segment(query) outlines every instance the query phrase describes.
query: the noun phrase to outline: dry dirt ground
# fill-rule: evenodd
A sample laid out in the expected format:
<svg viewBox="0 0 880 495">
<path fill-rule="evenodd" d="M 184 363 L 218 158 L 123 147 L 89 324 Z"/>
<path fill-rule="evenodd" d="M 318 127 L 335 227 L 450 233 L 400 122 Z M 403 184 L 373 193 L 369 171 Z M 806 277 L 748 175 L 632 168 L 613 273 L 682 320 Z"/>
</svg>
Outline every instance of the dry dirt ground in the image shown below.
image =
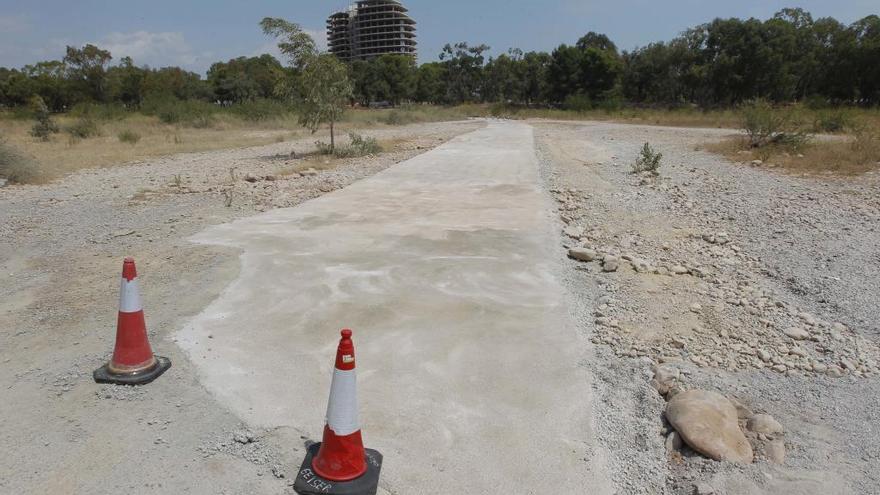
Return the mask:
<svg viewBox="0 0 880 495">
<path fill-rule="evenodd" d="M 593 374 L 595 426 L 620 494 L 703 494 L 880 494 L 880 422 L 880 308 L 880 178 L 875 173 L 847 179 L 796 177 L 779 171 L 741 166 L 697 149 L 731 131 L 532 121 L 544 183 L 559 205 L 559 227 L 569 239 L 557 249 L 571 312 L 594 347 L 595 358 L 582 363 Z M 303 433 L 286 428 L 252 431 L 214 400 L 197 379 L 194 368 L 169 337 L 214 300 L 239 273 L 236 251 L 193 244 L 188 239 L 205 228 L 273 208 L 291 206 L 339 188 L 460 134 L 483 127 L 481 121 L 419 125 L 375 131 L 378 138 L 397 142 L 397 150 L 380 156 L 332 163 L 292 161 L 289 152 L 310 150 L 313 138 L 255 148 L 181 155 L 102 170 L 84 171 L 47 186 L 0 188 L 0 442 L 6 453 L 0 461 L 0 493 L 292 493 L 289 485 L 303 451 Z M 748 467 L 707 460 L 686 449 L 667 452 L 663 397 L 650 385 L 652 364 L 664 362 L 681 370 L 680 387 L 716 390 L 756 412 L 770 413 L 785 426 L 786 459 L 782 465 L 769 463 L 759 441 L 756 462 Z M 173 371 L 148 387 L 136 389 L 94 385 L 90 372 L 104 362 L 112 349 L 121 258 L 130 254 L 138 259 L 147 318 L 156 352 L 174 360 Z M 630 174 L 630 165 L 646 140 L 665 153 L 659 179 Z M 568 247 L 583 246 L 619 258 L 618 271 L 604 272 L 601 264 L 566 260 Z M 298 177 L 281 173 L 313 166 L 328 169 Z M 786 335 L 794 327 L 807 335 L 800 341 Z"/>
<path fill-rule="evenodd" d="M 86 170 L 46 186 L 10 186 L 0 189 L 0 440 L 5 452 L 0 461 L 0 493 L 291 493 L 288 475 L 302 456 L 303 441 L 297 431 L 246 431 L 235 416 L 217 404 L 197 380 L 193 369 L 176 345 L 165 339 L 211 302 L 238 273 L 237 252 L 192 244 L 187 239 L 207 227 L 276 207 L 291 206 L 345 186 L 461 134 L 484 126 L 482 122 L 450 122 L 371 131 L 365 133 L 394 144 L 394 150 L 378 156 L 330 162 L 290 158 L 293 150 L 300 156 L 313 148 L 313 138 L 252 148 L 179 155 L 111 168 Z M 121 259 L 128 254 L 137 258 L 147 319 L 156 353 L 172 358 L 174 368 L 160 380 L 144 388 L 100 386 L 92 382 L 91 371 L 107 359 L 113 345 Z M 314 167 L 327 169 L 291 175 L 292 170 Z"/>
</svg>

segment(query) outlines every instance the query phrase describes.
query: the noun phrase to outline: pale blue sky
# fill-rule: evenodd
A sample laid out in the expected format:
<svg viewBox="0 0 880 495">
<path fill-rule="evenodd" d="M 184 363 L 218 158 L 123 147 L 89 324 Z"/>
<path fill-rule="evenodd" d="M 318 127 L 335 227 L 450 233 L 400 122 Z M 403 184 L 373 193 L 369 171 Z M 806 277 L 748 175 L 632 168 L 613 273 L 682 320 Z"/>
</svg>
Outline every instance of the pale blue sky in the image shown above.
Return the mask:
<svg viewBox="0 0 880 495">
<path fill-rule="evenodd" d="M 138 65 L 162 66 L 177 65 L 202 73 L 215 61 L 272 51 L 273 45 L 259 30 L 257 24 L 263 16 L 281 17 L 298 22 L 315 34 L 318 41 L 324 43 L 324 22 L 329 12 L 347 5 L 343 0 L 151 0 L 147 1 L 115 0 L 0 0 L 0 66 L 17 67 L 40 60 L 62 58 L 65 45 L 80 45 L 90 42 L 111 50 L 115 60 L 130 54 Z M 465 41 L 491 45 L 493 53 L 502 53 L 511 47 L 548 51 L 561 43 L 574 43 L 580 35 L 592 30 L 606 33 L 624 50 L 654 41 L 670 39 L 686 28 L 720 17 L 757 17 L 763 19 L 784 7 L 799 6 L 813 13 L 814 17 L 830 16 L 847 23 L 880 11 L 879 0 L 803 0 L 799 2 L 770 0 L 603 0 L 403 0 L 418 23 L 419 62 L 435 61 L 445 42 Z"/>
</svg>

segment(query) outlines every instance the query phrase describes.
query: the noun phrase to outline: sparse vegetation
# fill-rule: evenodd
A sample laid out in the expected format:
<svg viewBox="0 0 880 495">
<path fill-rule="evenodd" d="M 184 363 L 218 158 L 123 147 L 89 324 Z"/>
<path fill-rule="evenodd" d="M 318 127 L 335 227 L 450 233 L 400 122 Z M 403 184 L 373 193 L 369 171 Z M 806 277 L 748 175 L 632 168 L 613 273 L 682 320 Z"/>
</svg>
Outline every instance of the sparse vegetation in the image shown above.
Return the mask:
<svg viewBox="0 0 880 495">
<path fill-rule="evenodd" d="M 129 129 L 126 129 L 118 133 L 117 137 L 120 142 L 126 143 L 134 145 L 138 143 L 141 139 L 141 135 L 138 133 Z"/>
<path fill-rule="evenodd" d="M 360 157 L 373 154 L 377 154 L 381 152 L 382 148 L 376 139 L 370 136 L 365 137 L 357 133 L 349 133 L 350 143 L 346 145 L 332 147 L 332 146 L 321 141 L 316 141 L 317 154 L 322 155 L 331 155 L 341 158 L 351 158 Z"/>
<path fill-rule="evenodd" d="M 72 138 L 79 139 L 86 139 L 100 136 L 101 132 L 97 122 L 87 115 L 79 118 L 73 123 L 65 128 L 65 130 Z"/>
<path fill-rule="evenodd" d="M 880 129 L 872 118 L 854 123 L 845 129 L 847 135 L 828 138 L 814 139 L 792 146 L 790 141 L 783 141 L 777 144 L 770 144 L 757 148 L 753 147 L 751 140 L 746 137 L 731 138 L 721 142 L 707 145 L 706 150 L 724 155 L 734 161 L 744 163 L 753 163 L 768 167 L 780 167 L 787 170 L 811 174 L 822 174 L 855 175 L 880 168 Z"/>
<path fill-rule="evenodd" d="M 32 127 L 30 132 L 31 136 L 39 139 L 45 142 L 50 140 L 52 135 L 59 132 L 59 128 L 52 118 L 48 108 L 45 104 L 42 98 L 38 96 L 34 96 L 31 102 L 31 106 L 33 110 L 35 122 Z"/>
<path fill-rule="evenodd" d="M 659 175 L 659 171 L 663 155 L 652 147 L 647 141 L 642 148 L 639 155 L 632 167 L 632 172 L 635 174 L 646 172 L 656 176 Z"/>
<path fill-rule="evenodd" d="M 763 148 L 769 146 L 781 146 L 792 152 L 797 152 L 809 141 L 810 137 L 806 132 L 795 129 L 799 125 L 792 121 L 793 113 L 789 112 L 776 112 L 769 103 L 759 100 L 746 106 L 743 111 L 743 129 L 748 137 L 749 145 L 753 148 Z"/>
<path fill-rule="evenodd" d="M 4 141 L 0 139 L 0 177 L 4 178 L 13 183 L 32 183 L 41 181 L 43 178 L 43 173 L 35 161 L 25 156 L 13 148 Z"/>
</svg>

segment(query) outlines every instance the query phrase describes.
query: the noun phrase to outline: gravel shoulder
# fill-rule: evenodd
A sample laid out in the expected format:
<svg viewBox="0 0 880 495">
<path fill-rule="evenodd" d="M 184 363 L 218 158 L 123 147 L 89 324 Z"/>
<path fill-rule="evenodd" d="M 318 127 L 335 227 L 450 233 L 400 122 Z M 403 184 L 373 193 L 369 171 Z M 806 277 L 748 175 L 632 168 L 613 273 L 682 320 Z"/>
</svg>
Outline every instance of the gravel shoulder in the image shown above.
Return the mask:
<svg viewBox="0 0 880 495">
<path fill-rule="evenodd" d="M 177 155 L 109 168 L 86 170 L 45 186 L 8 186 L 0 189 L 0 388 L 4 394 L 0 406 L 0 443 L 12 452 L 0 461 L 0 492 L 7 493 L 229 493 L 291 493 L 289 473 L 302 457 L 303 435 L 287 427 L 250 432 L 203 388 L 188 360 L 169 337 L 208 305 L 239 273 L 238 253 L 230 249 L 192 244 L 188 238 L 207 227 L 275 208 L 292 206 L 345 186 L 485 124 L 471 121 L 424 124 L 370 131 L 365 134 L 396 143 L 394 151 L 375 156 L 317 165 L 331 168 L 289 175 L 291 169 L 301 168 L 300 156 L 313 148 L 312 138 L 252 148 Z M 120 260 L 128 254 L 137 258 L 147 319 L 155 352 L 171 357 L 174 366 L 162 379 L 143 389 L 95 385 L 90 375 L 113 351 Z"/>
<path fill-rule="evenodd" d="M 880 480 L 874 467 L 880 454 L 876 420 L 880 417 L 878 352 L 880 292 L 880 199 L 877 173 L 849 179 L 795 177 L 776 171 L 737 165 L 715 155 L 698 151 L 705 142 L 716 141 L 735 131 L 669 128 L 595 123 L 535 122 L 539 154 L 543 159 L 545 182 L 559 203 L 560 226 L 567 238 L 559 256 L 575 246 L 594 253 L 600 262 L 570 261 L 566 282 L 579 312 L 583 331 L 596 345 L 596 362 L 589 364 L 596 376 L 599 434 L 612 454 L 611 466 L 625 493 L 691 494 L 698 488 L 726 494 L 768 493 L 876 493 Z M 650 383 L 657 362 L 681 371 L 681 387 L 713 390 L 734 399 L 751 411 L 771 414 L 784 425 L 785 463 L 771 463 L 758 440 L 757 461 L 747 466 L 711 461 L 687 450 L 667 452 L 665 445 L 671 427 L 663 421 L 664 400 Z M 664 153 L 660 179 L 630 174 L 631 165 L 646 140 Z"/>
</svg>

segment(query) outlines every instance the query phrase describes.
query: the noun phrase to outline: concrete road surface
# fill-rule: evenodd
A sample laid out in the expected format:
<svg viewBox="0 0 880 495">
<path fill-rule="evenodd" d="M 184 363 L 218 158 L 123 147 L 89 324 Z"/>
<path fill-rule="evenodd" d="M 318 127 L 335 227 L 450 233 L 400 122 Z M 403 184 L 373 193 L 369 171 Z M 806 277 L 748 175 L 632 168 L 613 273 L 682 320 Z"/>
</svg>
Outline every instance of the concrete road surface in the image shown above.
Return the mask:
<svg viewBox="0 0 880 495">
<path fill-rule="evenodd" d="M 490 122 L 487 128 L 465 135 L 364 181 L 293 208 L 279 210 L 209 229 L 197 237 L 197 242 L 237 247 L 242 250 L 240 278 L 176 337 L 195 362 L 207 387 L 247 423 L 260 427 L 290 426 L 319 441 L 340 328 L 354 329 L 361 419 L 365 443 L 385 454 L 381 488 L 388 494 L 451 494 L 610 493 L 603 453 L 595 443 L 592 427 L 590 376 L 583 365 L 587 344 L 570 319 L 562 287 L 555 278 L 559 241 L 550 201 L 541 188 L 531 126 L 519 123 Z"/>
</svg>

